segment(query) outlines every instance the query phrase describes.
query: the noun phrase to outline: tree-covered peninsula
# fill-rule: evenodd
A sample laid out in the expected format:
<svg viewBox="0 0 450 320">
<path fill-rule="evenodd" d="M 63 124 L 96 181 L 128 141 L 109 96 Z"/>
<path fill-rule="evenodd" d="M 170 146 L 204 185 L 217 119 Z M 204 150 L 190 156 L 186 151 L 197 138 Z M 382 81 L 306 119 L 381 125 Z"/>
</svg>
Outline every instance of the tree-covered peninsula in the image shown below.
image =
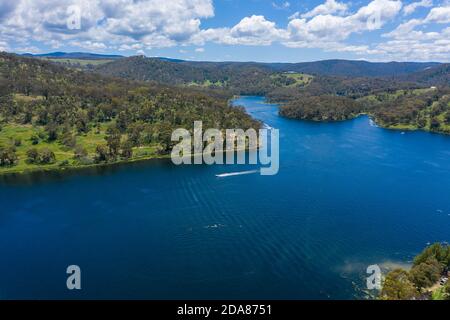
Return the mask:
<svg viewBox="0 0 450 320">
<path fill-rule="evenodd" d="M 280 110 L 280 115 L 289 118 L 317 121 L 340 121 L 354 118 L 362 114 L 369 114 L 378 125 L 385 128 L 407 130 L 422 130 L 450 134 L 450 84 L 446 78 L 442 76 L 442 68 L 435 68 L 438 75 L 432 76 L 428 70 L 429 78 L 421 82 L 402 81 L 395 79 L 360 78 L 344 79 L 325 77 L 315 77 L 309 85 L 294 91 L 289 88 L 280 88 L 269 93 L 268 97 L 273 101 L 278 101 L 283 104 Z M 429 86 L 429 79 L 434 79 L 436 86 Z M 411 75 L 411 79 L 417 79 L 418 76 Z"/>
<path fill-rule="evenodd" d="M 38 59 L 21 57 L 12 54 L 0 53 L 0 174 L 36 170 L 86 166 L 167 156 L 171 148 L 171 132 L 177 128 L 192 128 L 194 121 L 201 120 L 205 127 L 224 128 L 259 128 L 260 123 L 254 120 L 241 109 L 230 107 L 227 100 L 231 97 L 227 92 L 217 92 L 200 88 L 183 88 L 122 79 L 86 72 Z"/>
</svg>

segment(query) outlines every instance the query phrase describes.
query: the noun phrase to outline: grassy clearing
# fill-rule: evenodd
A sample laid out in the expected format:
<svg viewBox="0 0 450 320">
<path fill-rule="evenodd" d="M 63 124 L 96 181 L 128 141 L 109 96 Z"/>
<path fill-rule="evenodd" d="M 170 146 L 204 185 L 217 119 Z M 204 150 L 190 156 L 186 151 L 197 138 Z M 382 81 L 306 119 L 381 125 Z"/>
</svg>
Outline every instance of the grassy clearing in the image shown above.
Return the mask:
<svg viewBox="0 0 450 320">
<path fill-rule="evenodd" d="M 292 86 L 306 85 L 310 83 L 312 81 L 313 77 L 313 76 L 307 74 L 299 73 L 285 73 L 284 75 L 291 79 L 295 80 L 296 81 Z"/>
<path fill-rule="evenodd" d="M 290 72 L 286 72 L 284 73 L 271 75 L 271 78 L 276 81 L 280 79 L 281 77 L 285 77 L 289 79 L 294 81 L 294 82 L 290 84 L 285 86 L 286 87 L 292 87 L 305 86 L 309 84 L 313 79 L 313 76 L 307 74 L 301 73 Z"/>
<path fill-rule="evenodd" d="M 18 161 L 16 165 L 0 167 L 0 174 L 29 172 L 27 171 L 52 170 L 66 168 L 70 168 L 91 166 L 96 164 L 82 164 L 74 159 L 74 150 L 64 145 L 57 141 L 51 142 L 46 141 L 43 127 L 35 127 L 31 125 L 9 124 L 2 126 L 0 133 L 0 146 L 6 146 L 15 145 Z M 92 159 L 95 157 L 96 147 L 101 144 L 106 145 L 105 139 L 107 124 L 102 124 L 99 131 L 95 128 L 91 130 L 87 134 L 77 136 L 77 144 L 85 148 L 88 153 L 88 157 Z M 39 150 L 46 148 L 55 153 L 56 160 L 53 164 L 31 164 L 27 162 L 27 151 L 31 148 L 35 148 Z M 157 145 L 133 148 L 133 156 L 131 159 L 115 162 L 128 162 L 162 157 L 157 153 Z M 32 145 L 31 136 L 37 136 L 41 137 L 37 145 Z"/>
<path fill-rule="evenodd" d="M 397 125 L 382 126 L 390 129 L 399 130 L 411 131 L 419 129 L 416 125 L 410 124 L 395 124 Z"/>
<path fill-rule="evenodd" d="M 11 172 L 20 172 L 39 167 L 57 167 L 62 162 L 66 160 L 70 163 L 72 162 L 73 152 L 68 150 L 57 142 L 49 143 L 42 139 L 37 145 L 33 145 L 30 138 L 34 135 L 39 136 L 43 136 L 43 129 L 33 127 L 30 125 L 10 125 L 3 126 L 0 135 L 0 145 L 4 146 L 16 144 L 16 153 L 19 159 L 17 165 L 9 167 L 0 167 L 0 174 Z M 55 163 L 43 166 L 41 165 L 28 164 L 26 161 L 27 158 L 26 151 L 31 148 L 34 147 L 39 150 L 46 148 L 54 152 L 57 161 Z"/>
<path fill-rule="evenodd" d="M 21 94 L 14 94 L 14 99 L 18 102 L 23 102 L 27 103 L 35 101 L 43 100 L 45 98 L 42 96 L 29 96 Z"/>
<path fill-rule="evenodd" d="M 278 73 L 270 75 L 270 80 L 275 84 L 286 87 L 294 87 L 305 86 L 309 84 L 312 80 L 313 76 L 307 74 L 299 73 Z M 186 84 L 187 87 L 200 87 L 209 88 L 213 87 L 220 88 L 228 86 L 228 81 L 219 81 L 213 82 L 209 80 L 206 80 L 202 82 L 191 82 Z M 291 80 L 289 84 L 284 84 L 286 78 L 289 80 Z"/>
<path fill-rule="evenodd" d="M 205 80 L 205 81 L 201 83 L 197 82 L 191 82 L 186 85 L 188 87 L 202 87 L 206 88 L 213 87 L 222 87 L 226 86 L 227 82 L 220 81 L 214 82 L 213 82 L 209 80 Z"/>
<path fill-rule="evenodd" d="M 407 94 L 411 94 L 419 96 L 419 95 L 432 91 L 436 90 L 432 88 L 420 88 L 422 89 L 406 90 L 398 90 L 392 93 L 390 93 L 386 92 L 375 95 L 374 94 L 368 95 L 358 99 L 356 100 L 363 102 L 370 102 L 374 103 L 381 101 L 393 101 L 402 96 Z"/>
</svg>

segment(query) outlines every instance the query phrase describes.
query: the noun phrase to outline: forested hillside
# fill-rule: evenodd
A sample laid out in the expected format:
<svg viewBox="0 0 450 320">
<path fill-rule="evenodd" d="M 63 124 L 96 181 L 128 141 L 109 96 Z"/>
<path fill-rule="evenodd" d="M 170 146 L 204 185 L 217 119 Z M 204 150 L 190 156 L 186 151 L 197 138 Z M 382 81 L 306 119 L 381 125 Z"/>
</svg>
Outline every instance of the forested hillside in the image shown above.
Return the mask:
<svg viewBox="0 0 450 320">
<path fill-rule="evenodd" d="M 226 101 L 230 96 L 223 92 L 209 95 L 198 89 L 179 88 L 141 82 L 116 79 L 90 73 L 82 72 L 38 59 L 20 57 L 15 55 L 2 53 L 0 57 L 0 173 L 21 171 L 30 169 L 88 165 L 160 156 L 168 153 L 172 144 L 170 140 L 172 131 L 177 128 L 192 128 L 194 120 L 202 120 L 205 127 L 224 128 L 258 128 L 261 124 L 251 119 L 241 108 L 231 108 Z"/>
<path fill-rule="evenodd" d="M 126 58 L 91 67 L 91 71 L 105 75 L 134 80 L 149 81 L 165 84 L 202 87 L 207 88 L 213 88 L 227 90 L 235 94 L 262 95 L 282 84 L 291 84 L 296 81 L 281 76 L 273 77 L 273 73 L 268 69 L 257 64 L 249 63 L 211 63 L 181 62 L 166 61 L 159 58 L 148 58 L 141 56 Z"/>
<path fill-rule="evenodd" d="M 371 63 L 363 61 L 332 60 L 297 64 L 268 64 L 254 63 L 166 61 L 142 57 L 130 57 L 93 67 L 93 71 L 124 78 L 163 83 L 173 83 L 183 86 L 210 88 L 227 91 L 233 94 L 256 95 L 265 95 L 270 101 L 282 103 L 280 115 L 292 118 L 319 121 L 334 121 L 350 119 L 362 113 L 370 114 L 380 126 L 397 129 L 418 129 L 444 133 L 450 133 L 450 118 L 448 102 L 448 90 L 450 73 L 448 64 L 424 63 Z"/>
<path fill-rule="evenodd" d="M 450 74 L 449 64 L 425 63 L 373 63 L 362 61 L 332 60 L 294 64 L 282 63 L 224 62 L 197 62 L 136 56 L 118 59 L 106 63 L 85 65 L 84 69 L 110 77 L 164 84 L 169 84 L 201 91 L 205 90 L 219 98 L 231 95 L 265 95 L 271 102 L 281 102 L 280 115 L 298 119 L 320 121 L 335 121 L 353 118 L 363 113 L 371 115 L 380 126 L 396 129 L 409 130 L 418 129 L 450 134 L 450 120 L 448 95 Z"/>
<path fill-rule="evenodd" d="M 423 130 L 441 133 L 450 134 L 450 87 L 445 85 L 430 88 L 426 82 L 402 82 L 398 80 L 391 80 L 372 78 L 360 78 L 344 79 L 325 77 L 317 77 L 306 87 L 294 91 L 288 88 L 279 88 L 269 93 L 268 97 L 275 101 L 282 101 L 283 105 L 280 109 L 280 115 L 291 118 L 319 121 L 339 121 L 353 118 L 363 113 L 371 115 L 378 125 L 388 128 L 406 130 Z M 448 76 L 448 74 L 440 73 L 439 78 Z M 428 77 L 436 79 L 430 72 Z"/>
<path fill-rule="evenodd" d="M 397 82 L 410 80 L 401 76 L 419 71 L 423 71 L 439 65 L 435 63 L 373 63 L 362 61 L 332 60 L 302 63 L 263 63 L 241 62 L 205 62 L 183 61 L 165 61 L 158 58 L 147 58 L 143 56 L 137 56 L 128 58 L 117 59 L 109 63 L 93 66 L 91 70 L 98 73 L 134 80 L 153 81 L 166 84 L 195 85 L 224 88 L 238 94 L 265 94 L 284 86 L 283 81 L 279 82 L 274 81 L 273 74 L 309 74 L 322 79 L 320 84 L 327 85 L 329 91 L 331 85 L 337 86 L 333 90 L 340 90 L 342 80 L 348 82 L 355 78 L 361 88 L 361 77 L 365 83 L 366 90 L 380 90 L 379 86 L 391 87 L 394 76 L 399 78 Z M 325 84 L 326 80 L 333 83 Z"/>
<path fill-rule="evenodd" d="M 166 60 L 159 58 L 148 58 L 140 56 L 115 60 L 108 65 L 99 66 L 95 71 L 101 73 L 138 80 L 144 80 L 165 81 L 181 83 L 204 81 L 208 80 L 213 83 L 220 81 L 225 83 L 230 77 L 234 78 L 244 70 L 256 70 L 263 73 L 275 73 L 292 72 L 323 76 L 356 77 L 386 77 L 390 78 L 422 71 L 438 66 L 438 63 L 395 62 L 381 63 L 376 63 L 364 61 L 338 60 L 329 60 L 299 63 L 267 63 L 245 62 L 205 62 Z M 159 73 L 164 69 L 164 77 Z M 129 71 L 136 70 L 136 74 Z"/>
<path fill-rule="evenodd" d="M 363 110 L 362 104 L 358 103 L 353 99 L 345 97 L 325 95 L 320 96 L 306 96 L 296 99 L 285 105 L 280 110 L 280 115 L 290 118 L 319 121 L 339 121 L 353 118 L 360 114 Z"/>
<path fill-rule="evenodd" d="M 325 60 L 321 61 L 299 63 L 287 64 L 270 64 L 274 70 L 281 71 L 292 71 L 316 75 L 329 76 L 352 77 L 391 77 L 408 74 L 424 70 L 427 68 L 437 66 L 437 63 L 396 62 L 372 62 L 362 61 L 340 60 Z"/>
<path fill-rule="evenodd" d="M 411 81 L 428 85 L 435 86 L 450 86 L 450 64 L 443 64 L 434 67 L 430 67 L 418 72 L 407 75 L 408 76 L 404 75 L 396 78 L 402 81 Z"/>
</svg>

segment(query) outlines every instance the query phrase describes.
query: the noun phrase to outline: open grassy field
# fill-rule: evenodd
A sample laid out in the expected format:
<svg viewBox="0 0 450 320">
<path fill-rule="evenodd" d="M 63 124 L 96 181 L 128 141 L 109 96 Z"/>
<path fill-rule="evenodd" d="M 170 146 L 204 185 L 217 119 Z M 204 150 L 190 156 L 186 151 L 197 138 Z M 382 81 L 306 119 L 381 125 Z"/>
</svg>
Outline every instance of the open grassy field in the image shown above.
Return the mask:
<svg viewBox="0 0 450 320">
<path fill-rule="evenodd" d="M 81 163 L 74 159 L 74 149 L 68 147 L 57 141 L 47 142 L 44 128 L 30 125 L 12 124 L 8 124 L 1 127 L 0 136 L 0 146 L 7 146 L 14 145 L 16 150 L 18 161 L 15 166 L 0 166 L 0 174 L 13 173 L 42 170 L 49 170 L 78 167 L 91 166 L 96 164 L 91 161 L 90 163 Z M 100 132 L 95 129 L 91 130 L 86 134 L 77 136 L 76 144 L 86 149 L 88 153 L 88 158 L 94 159 L 97 145 L 106 145 L 105 136 L 105 132 L 108 125 L 107 122 L 100 127 Z M 55 155 L 56 161 L 50 164 L 32 164 L 27 161 L 27 151 L 31 148 L 36 148 L 38 151 L 46 148 L 52 151 Z M 125 161 L 132 161 L 162 157 L 157 153 L 157 145 L 133 148 L 133 154 L 132 158 Z M 33 145 L 32 136 L 39 137 L 39 144 Z"/>
<path fill-rule="evenodd" d="M 292 83 L 283 86 L 288 87 L 292 87 L 305 86 L 309 84 L 312 80 L 313 76 L 307 74 L 299 73 L 277 73 L 270 75 L 270 80 L 275 83 L 280 84 L 285 81 L 281 80 L 284 78 L 290 79 Z M 206 88 L 215 87 L 226 87 L 229 83 L 226 81 L 221 81 L 213 82 L 209 80 L 205 80 L 204 82 L 191 82 L 185 85 L 191 87 L 202 87 Z"/>
<path fill-rule="evenodd" d="M 313 80 L 313 76 L 306 74 L 302 73 L 286 72 L 285 73 L 279 74 L 274 74 L 270 77 L 274 80 L 277 80 L 283 76 L 291 80 L 294 80 L 294 82 L 288 85 L 285 86 L 288 87 L 306 86 Z"/>
<path fill-rule="evenodd" d="M 228 83 L 223 81 L 211 82 L 210 80 L 206 80 L 202 83 L 196 82 L 191 82 L 186 85 L 186 86 L 191 87 L 202 87 L 206 88 L 213 87 L 223 87 Z"/>
</svg>

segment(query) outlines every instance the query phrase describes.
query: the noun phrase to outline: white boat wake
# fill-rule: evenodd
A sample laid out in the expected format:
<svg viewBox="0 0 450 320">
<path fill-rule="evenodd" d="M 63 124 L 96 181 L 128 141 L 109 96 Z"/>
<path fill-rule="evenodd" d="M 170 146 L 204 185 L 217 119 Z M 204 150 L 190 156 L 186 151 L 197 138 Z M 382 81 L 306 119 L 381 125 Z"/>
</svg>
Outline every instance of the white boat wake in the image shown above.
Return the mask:
<svg viewBox="0 0 450 320">
<path fill-rule="evenodd" d="M 379 127 L 375 122 L 374 120 L 370 119 L 369 118 L 369 122 L 370 126 L 375 127 L 379 128 L 377 127 Z"/>
<path fill-rule="evenodd" d="M 229 173 L 217 174 L 216 177 L 221 178 L 229 177 L 231 176 L 235 176 L 251 174 L 257 173 L 260 171 L 258 170 L 252 170 L 250 171 L 233 172 Z"/>
<path fill-rule="evenodd" d="M 265 123 L 264 124 L 264 128 L 268 130 L 271 130 L 276 129 L 272 127 Z"/>
</svg>

